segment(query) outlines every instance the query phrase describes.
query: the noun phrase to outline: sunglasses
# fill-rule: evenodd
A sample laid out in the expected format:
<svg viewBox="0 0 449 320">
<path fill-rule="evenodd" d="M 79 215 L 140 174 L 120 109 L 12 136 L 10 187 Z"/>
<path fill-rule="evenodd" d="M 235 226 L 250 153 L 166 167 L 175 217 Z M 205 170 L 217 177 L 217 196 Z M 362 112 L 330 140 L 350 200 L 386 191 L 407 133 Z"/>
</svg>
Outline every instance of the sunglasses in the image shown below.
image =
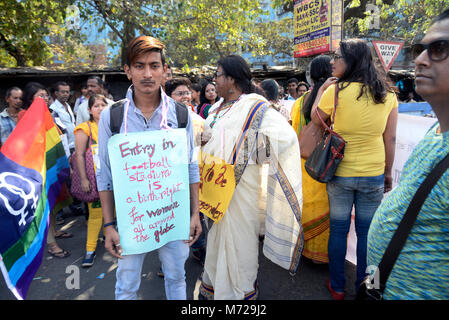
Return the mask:
<svg viewBox="0 0 449 320">
<path fill-rule="evenodd" d="M 172 94 L 179 97 L 191 95 L 191 92 L 189 91 L 176 91 L 178 92 L 173 92 Z"/>
<path fill-rule="evenodd" d="M 417 43 L 412 45 L 411 50 L 411 55 L 413 60 L 417 58 L 423 51 L 427 50 L 430 60 L 436 62 L 442 61 L 446 59 L 449 55 L 449 40 L 437 40 L 428 44 Z"/>
<path fill-rule="evenodd" d="M 333 58 L 334 60 L 343 59 L 343 56 L 338 54 L 335 54 Z"/>
</svg>

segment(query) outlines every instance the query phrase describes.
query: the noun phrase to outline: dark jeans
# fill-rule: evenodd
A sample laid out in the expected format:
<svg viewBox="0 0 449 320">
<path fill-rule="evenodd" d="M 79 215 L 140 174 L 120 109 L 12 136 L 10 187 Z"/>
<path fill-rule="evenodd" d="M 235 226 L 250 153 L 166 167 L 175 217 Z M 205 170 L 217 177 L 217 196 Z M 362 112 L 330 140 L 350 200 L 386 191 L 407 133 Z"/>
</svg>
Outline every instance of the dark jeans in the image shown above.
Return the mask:
<svg viewBox="0 0 449 320">
<path fill-rule="evenodd" d="M 384 175 L 372 177 L 339 177 L 335 176 L 327 185 L 327 191 L 329 200 L 330 214 L 330 235 L 328 244 L 329 260 L 330 281 L 333 289 L 338 292 L 343 292 L 345 287 L 345 261 L 347 246 L 347 239 L 351 221 L 351 212 L 354 204 L 355 208 L 355 228 L 357 236 L 357 273 L 356 288 L 358 288 L 365 276 L 367 265 L 366 257 L 367 253 L 367 236 L 371 221 L 375 212 L 383 199 L 384 181 Z"/>
</svg>

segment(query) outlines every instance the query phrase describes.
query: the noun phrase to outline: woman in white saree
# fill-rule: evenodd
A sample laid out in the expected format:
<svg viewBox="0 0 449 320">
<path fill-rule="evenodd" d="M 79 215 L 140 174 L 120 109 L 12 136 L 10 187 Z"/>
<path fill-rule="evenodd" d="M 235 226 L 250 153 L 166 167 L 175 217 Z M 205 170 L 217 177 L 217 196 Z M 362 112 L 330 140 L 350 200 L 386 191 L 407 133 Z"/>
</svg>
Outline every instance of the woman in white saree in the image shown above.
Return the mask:
<svg viewBox="0 0 449 320">
<path fill-rule="evenodd" d="M 299 145 L 294 131 L 283 116 L 269 105 L 265 98 L 252 92 L 250 69 L 244 59 L 236 55 L 232 55 L 219 60 L 215 78 L 218 94 L 224 99 L 215 104 L 205 123 L 202 152 L 218 157 L 235 166 L 236 188 L 229 206 L 222 219 L 213 225 L 208 234 L 206 257 L 199 298 L 204 299 L 231 300 L 256 299 L 258 294 L 257 284 L 260 213 L 266 215 L 266 227 L 263 251 L 265 257 L 294 274 L 297 270 L 303 247 L 303 236 L 301 222 L 302 192 Z M 262 179 L 263 174 L 262 165 L 269 163 L 269 176 Z M 265 180 L 265 186 L 260 182 Z"/>
</svg>

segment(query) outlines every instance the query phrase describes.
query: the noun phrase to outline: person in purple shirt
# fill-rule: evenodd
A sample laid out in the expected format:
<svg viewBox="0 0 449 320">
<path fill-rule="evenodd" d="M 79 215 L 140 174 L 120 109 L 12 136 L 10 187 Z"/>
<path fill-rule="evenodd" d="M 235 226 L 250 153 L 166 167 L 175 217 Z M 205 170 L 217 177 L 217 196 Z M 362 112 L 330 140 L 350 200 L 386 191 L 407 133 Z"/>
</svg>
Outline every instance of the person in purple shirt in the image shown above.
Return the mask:
<svg viewBox="0 0 449 320">
<path fill-rule="evenodd" d="M 123 115 L 127 120 L 127 132 L 135 132 L 160 130 L 163 117 L 163 110 L 167 110 L 166 119 L 168 127 L 178 128 L 175 102 L 165 94 L 160 85 L 167 68 L 164 55 L 164 45 L 157 39 L 147 36 L 141 36 L 133 39 L 129 44 L 125 69 L 128 79 L 132 81 L 126 97 L 129 102 L 129 111 Z M 116 299 L 137 299 L 137 291 L 140 286 L 142 264 L 146 254 L 121 255 L 120 236 L 115 228 L 114 213 L 115 204 L 114 200 L 113 187 L 107 144 L 112 134 L 110 126 L 110 108 L 106 108 L 101 114 L 99 126 L 99 150 L 100 168 L 97 172 L 97 183 L 103 212 L 105 235 L 105 247 L 113 256 L 118 258 L 117 278 L 115 292 Z M 189 248 L 198 238 L 202 230 L 199 215 L 199 183 L 200 179 L 198 165 L 193 159 L 193 127 L 189 116 L 186 128 L 190 163 L 189 165 L 190 205 L 191 214 L 190 227 L 190 237 L 188 241 L 172 241 L 158 249 L 159 256 L 164 274 L 166 296 L 168 300 L 186 300 L 185 262 L 189 254 Z M 120 132 L 124 132 L 125 121 L 123 121 Z"/>
</svg>

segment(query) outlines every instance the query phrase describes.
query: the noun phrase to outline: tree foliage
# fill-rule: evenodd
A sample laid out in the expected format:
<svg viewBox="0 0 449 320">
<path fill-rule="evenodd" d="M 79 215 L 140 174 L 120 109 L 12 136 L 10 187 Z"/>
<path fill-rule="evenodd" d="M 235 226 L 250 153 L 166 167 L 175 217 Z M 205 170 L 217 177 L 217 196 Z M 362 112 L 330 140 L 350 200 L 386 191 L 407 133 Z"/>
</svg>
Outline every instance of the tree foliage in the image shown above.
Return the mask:
<svg viewBox="0 0 449 320">
<path fill-rule="evenodd" d="M 261 37 L 264 41 L 261 49 L 262 55 L 268 55 L 279 61 L 290 59 L 293 53 L 293 20 L 291 16 L 284 16 L 278 20 L 270 21 L 257 22 L 254 27 L 253 32 Z"/>
<path fill-rule="evenodd" d="M 213 63 L 220 57 L 233 53 L 250 53 L 255 56 L 291 57 L 293 45 L 293 19 L 289 16 L 274 20 L 268 18 L 268 12 L 264 6 L 265 0 L 47 0 L 2 0 L 0 4 L 0 66 L 51 65 L 55 60 L 63 61 L 63 65 L 68 67 L 89 66 L 92 62 L 92 51 L 83 43 L 87 36 L 78 30 L 69 30 L 65 24 L 68 6 L 75 4 L 79 8 L 82 20 L 88 24 L 93 35 L 109 30 L 109 36 L 105 44 L 120 49 L 120 56 L 109 60 L 120 67 L 125 61 L 126 44 L 134 37 L 142 34 L 154 36 L 162 40 L 167 47 L 169 62 L 177 66 L 195 66 Z M 377 36 L 387 40 L 403 40 L 410 43 L 423 34 L 433 17 L 449 6 L 449 0 L 376 0 L 376 4 L 380 9 L 380 30 L 377 30 Z M 365 37 L 371 35 L 373 31 L 368 30 L 366 22 L 372 18 L 367 10 L 367 4 L 375 0 L 359 0 L 355 1 L 344 0 L 345 37 Z M 271 7 L 280 12 L 292 12 L 294 0 L 271 0 Z"/>
<path fill-rule="evenodd" d="M 423 37 L 429 26 L 433 18 L 449 7 L 449 0 L 398 0 L 391 4 L 378 2 L 380 9 L 380 25 L 379 36 L 383 39 L 400 40 L 405 41 L 406 44 L 410 44 L 418 40 Z M 360 35 L 365 35 L 369 32 L 366 27 L 366 20 L 370 19 L 369 15 L 363 19 L 359 20 L 357 24 Z"/>
<path fill-rule="evenodd" d="M 29 0 L 25 1 L 11 0 L 0 1 L 0 49 L 3 51 L 2 56 L 6 53 L 15 60 L 18 66 L 33 65 L 42 65 L 51 55 L 51 51 L 44 38 L 51 33 L 52 27 L 56 27 L 62 25 L 64 21 L 64 13 L 69 1 L 47 1 Z M 11 58 L 4 60 L 12 62 Z"/>
<path fill-rule="evenodd" d="M 184 0 L 180 1 L 142 0 L 136 0 L 132 2 L 125 0 L 110 0 L 106 1 L 94 0 L 83 1 L 82 17 L 96 23 L 100 31 L 107 26 L 113 31 L 113 39 L 121 49 L 121 64 L 125 62 L 125 47 L 133 37 L 142 34 L 154 36 L 162 40 L 167 46 L 167 52 L 174 62 L 179 65 L 190 64 L 203 64 L 209 62 L 213 57 L 226 55 L 232 52 L 243 52 L 249 47 L 255 52 L 263 48 L 264 40 L 256 35 L 249 26 L 253 25 L 262 12 L 258 1 L 244 0 Z"/>
<path fill-rule="evenodd" d="M 233 53 L 239 53 L 249 51 L 259 54 L 263 48 L 265 41 L 262 37 L 255 33 L 252 26 L 263 13 L 260 7 L 259 1 L 243 0 L 188 0 L 179 2 L 178 6 L 173 6 L 173 23 L 167 24 L 167 30 L 174 45 L 179 40 L 188 40 L 187 44 L 194 50 L 199 50 L 208 54 L 213 52 L 215 56 L 223 56 Z"/>
<path fill-rule="evenodd" d="M 76 3 L 79 7 L 82 18 L 92 24 L 91 26 L 94 32 L 103 32 L 107 27 L 112 30 L 110 34 L 111 38 L 110 45 L 122 48 L 137 34 L 142 33 L 148 34 L 152 27 L 157 21 L 156 17 L 161 16 L 160 6 L 164 1 L 157 1 L 135 0 L 131 1 L 125 0 L 110 0 L 106 1 L 100 0 L 87 0 L 85 1 L 77 1 Z M 125 58 L 125 51 L 122 49 L 122 62 Z"/>
<path fill-rule="evenodd" d="M 87 67 L 92 59 L 92 55 L 88 48 L 82 44 L 85 38 L 79 31 L 67 28 L 66 23 L 67 8 L 73 4 L 74 0 L 28 0 L 24 1 L 16 0 L 2 0 L 0 4 L 0 66 L 6 67 L 41 66 L 50 66 L 59 61 L 63 67 Z"/>
</svg>

